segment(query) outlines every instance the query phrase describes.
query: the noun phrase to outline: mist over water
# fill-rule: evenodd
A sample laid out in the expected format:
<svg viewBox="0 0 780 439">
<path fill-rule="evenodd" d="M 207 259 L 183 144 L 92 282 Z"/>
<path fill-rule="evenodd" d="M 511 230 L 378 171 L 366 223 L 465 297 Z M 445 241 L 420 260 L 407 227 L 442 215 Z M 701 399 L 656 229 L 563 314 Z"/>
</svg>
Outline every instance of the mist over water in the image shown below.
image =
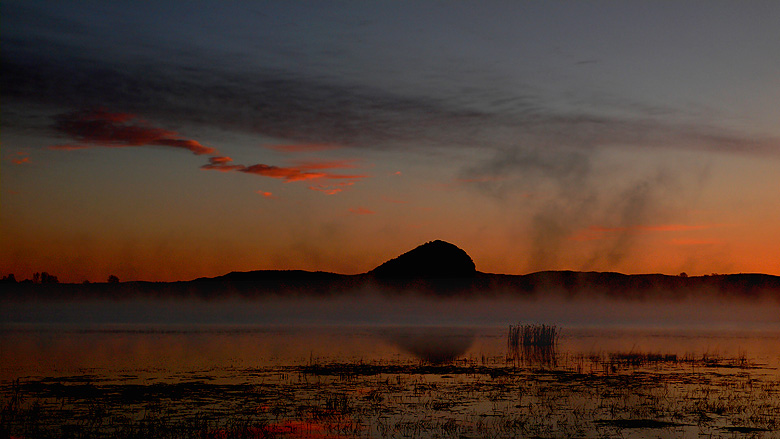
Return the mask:
<svg viewBox="0 0 780 439">
<path fill-rule="evenodd" d="M 593 297 L 566 298 L 554 295 L 536 298 L 515 298 L 497 295 L 491 298 L 444 298 L 413 294 L 387 295 L 371 293 L 320 298 L 313 297 L 203 300 L 195 299 L 165 299 L 4 301 L 0 307 L 0 346 L 18 365 L 3 364 L 12 375 L 41 368 L 43 374 L 61 367 L 70 372 L 84 368 L 111 368 L 118 364 L 143 369 L 150 365 L 162 365 L 166 368 L 188 370 L 264 364 L 304 364 L 314 361 L 356 361 L 406 358 L 438 365 L 459 358 L 505 355 L 507 325 L 537 323 L 556 325 L 562 330 L 562 348 L 574 352 L 651 350 L 683 354 L 728 349 L 729 354 L 738 355 L 740 350 L 766 350 L 771 358 L 780 328 L 780 315 L 777 301 L 765 300 L 693 298 L 655 301 L 621 300 Z M 769 347 L 751 348 L 741 338 L 774 336 Z"/>
<path fill-rule="evenodd" d="M 619 300 L 603 298 L 578 298 L 570 299 L 554 296 L 542 298 L 436 298 L 411 294 L 393 297 L 376 294 L 349 295 L 326 298 L 300 297 L 296 298 L 224 299 L 207 301 L 191 299 L 153 299 L 50 301 L 7 301 L 0 308 L 0 321 L 4 324 L 84 324 L 267 325 L 362 325 L 395 326 L 499 326 L 521 323 L 544 323 L 578 328 L 603 327 L 689 329 L 780 329 L 780 304 L 773 300 L 711 299 L 701 297 L 678 300 L 647 301 Z"/>
</svg>

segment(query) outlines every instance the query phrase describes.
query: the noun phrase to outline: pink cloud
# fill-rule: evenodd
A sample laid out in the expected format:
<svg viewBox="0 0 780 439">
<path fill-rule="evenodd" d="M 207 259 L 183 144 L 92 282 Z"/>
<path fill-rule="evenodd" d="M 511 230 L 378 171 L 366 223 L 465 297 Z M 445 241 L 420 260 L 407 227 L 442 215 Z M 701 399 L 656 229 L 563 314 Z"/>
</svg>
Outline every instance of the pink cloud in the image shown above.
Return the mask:
<svg viewBox="0 0 780 439">
<path fill-rule="evenodd" d="M 149 145 L 166 146 L 188 150 L 197 155 L 214 153 L 216 149 L 205 146 L 194 140 L 182 138 L 175 132 L 151 126 L 139 120 L 134 122 L 135 116 L 127 113 L 113 113 L 102 110 L 83 111 L 65 114 L 58 116 L 54 127 L 57 131 L 68 136 L 77 141 L 79 145 L 57 145 L 50 147 L 54 149 L 65 150 L 81 149 L 89 147 L 131 147 Z"/>
<path fill-rule="evenodd" d="M 257 193 L 261 195 L 265 198 L 274 199 L 278 198 L 271 193 L 272 192 L 262 191 L 258 190 Z"/>
</svg>

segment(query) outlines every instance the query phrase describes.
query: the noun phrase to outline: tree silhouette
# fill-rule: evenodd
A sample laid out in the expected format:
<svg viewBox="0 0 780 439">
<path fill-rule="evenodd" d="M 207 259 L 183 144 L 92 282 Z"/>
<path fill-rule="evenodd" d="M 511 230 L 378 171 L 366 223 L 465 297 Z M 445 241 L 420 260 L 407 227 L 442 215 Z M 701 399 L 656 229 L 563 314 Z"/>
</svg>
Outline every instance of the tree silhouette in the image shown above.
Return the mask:
<svg viewBox="0 0 780 439">
<path fill-rule="evenodd" d="M 52 275 L 46 272 L 35 272 L 32 279 L 33 283 L 44 284 L 55 283 L 59 283 L 57 276 Z"/>
<path fill-rule="evenodd" d="M 111 274 L 113 275 L 109 275 L 107 282 L 110 283 L 117 283 L 119 282 L 119 278 L 115 275 Z"/>
</svg>

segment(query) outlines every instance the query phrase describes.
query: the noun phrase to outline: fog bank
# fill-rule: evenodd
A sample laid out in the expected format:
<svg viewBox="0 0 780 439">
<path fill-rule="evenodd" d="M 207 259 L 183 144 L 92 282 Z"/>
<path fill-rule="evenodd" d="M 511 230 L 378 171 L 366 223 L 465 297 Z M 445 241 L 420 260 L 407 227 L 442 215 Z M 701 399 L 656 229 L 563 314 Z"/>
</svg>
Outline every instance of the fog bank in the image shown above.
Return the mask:
<svg viewBox="0 0 780 439">
<path fill-rule="evenodd" d="M 486 299 L 447 299 L 412 296 L 393 298 L 377 295 L 324 298 L 295 298 L 231 299 L 207 301 L 192 299 L 147 299 L 66 301 L 46 300 L 19 302 L 5 301 L 0 308 L 0 322 L 4 324 L 163 324 L 312 325 L 447 326 L 499 326 L 521 323 L 546 323 L 569 327 L 711 328 L 716 329 L 780 329 L 780 315 L 777 302 L 768 300 L 720 300 L 701 298 L 649 302 L 596 298 L 569 299 L 554 297 L 536 299 L 499 297 Z"/>
</svg>

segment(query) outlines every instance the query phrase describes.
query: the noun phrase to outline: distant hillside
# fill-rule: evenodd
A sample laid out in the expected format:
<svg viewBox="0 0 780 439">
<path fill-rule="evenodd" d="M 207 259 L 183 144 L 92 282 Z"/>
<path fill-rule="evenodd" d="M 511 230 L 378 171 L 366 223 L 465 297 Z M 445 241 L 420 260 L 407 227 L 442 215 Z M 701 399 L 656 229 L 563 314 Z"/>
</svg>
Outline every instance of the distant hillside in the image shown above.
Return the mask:
<svg viewBox="0 0 780 439">
<path fill-rule="evenodd" d="M 762 274 L 741 274 L 698 276 L 674 276 L 659 274 L 628 275 L 608 272 L 547 271 L 521 275 L 488 274 L 477 271 L 473 261 L 466 252 L 452 244 L 437 240 L 422 245 L 382 264 L 367 273 L 352 275 L 294 270 L 263 270 L 231 273 L 217 277 L 175 282 L 137 282 L 70 284 L 3 281 L 0 287 L 0 298 L 11 300 L 29 300 L 41 298 L 69 299 L 85 297 L 122 300 L 131 297 L 188 297 L 215 299 L 226 297 L 305 296 L 325 297 L 348 294 L 362 294 L 372 291 L 388 295 L 424 294 L 442 297 L 490 297 L 495 296 L 538 297 L 554 295 L 562 297 L 607 297 L 632 300 L 672 299 L 703 295 L 721 298 L 737 297 L 742 298 L 772 297 L 780 301 L 780 277 Z"/>
</svg>

